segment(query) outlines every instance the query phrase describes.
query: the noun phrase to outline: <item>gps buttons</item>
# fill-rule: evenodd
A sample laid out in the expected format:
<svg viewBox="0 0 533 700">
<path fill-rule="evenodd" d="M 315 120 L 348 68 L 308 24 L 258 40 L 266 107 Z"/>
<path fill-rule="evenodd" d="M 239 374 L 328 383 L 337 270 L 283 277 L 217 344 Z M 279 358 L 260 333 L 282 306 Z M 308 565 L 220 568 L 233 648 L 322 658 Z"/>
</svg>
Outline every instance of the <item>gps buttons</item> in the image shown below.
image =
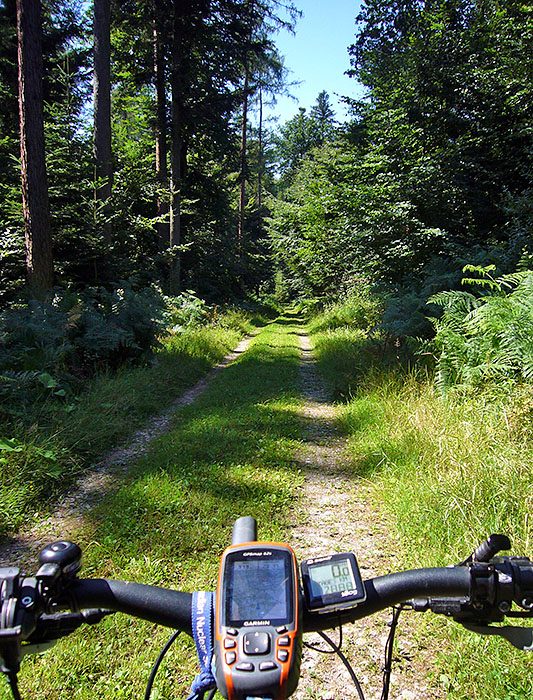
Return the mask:
<svg viewBox="0 0 533 700">
<path fill-rule="evenodd" d="M 250 632 L 244 635 L 244 652 L 248 655 L 261 655 L 268 654 L 270 650 L 270 637 L 269 633 L 256 631 L 254 632 Z"/>
<path fill-rule="evenodd" d="M 280 662 L 284 663 L 288 661 L 289 657 L 289 652 L 285 649 L 278 649 L 277 657 Z"/>
<path fill-rule="evenodd" d="M 270 661 L 268 661 L 260 663 L 259 668 L 260 671 L 268 671 L 277 669 L 278 667 L 274 662 Z"/>
<path fill-rule="evenodd" d="M 238 664 L 235 668 L 239 671 L 246 672 L 253 672 L 254 670 L 254 665 L 251 663 L 243 662 Z"/>
<path fill-rule="evenodd" d="M 237 657 L 235 652 L 227 652 L 225 655 L 225 660 L 227 665 L 231 665 L 235 662 Z"/>
</svg>

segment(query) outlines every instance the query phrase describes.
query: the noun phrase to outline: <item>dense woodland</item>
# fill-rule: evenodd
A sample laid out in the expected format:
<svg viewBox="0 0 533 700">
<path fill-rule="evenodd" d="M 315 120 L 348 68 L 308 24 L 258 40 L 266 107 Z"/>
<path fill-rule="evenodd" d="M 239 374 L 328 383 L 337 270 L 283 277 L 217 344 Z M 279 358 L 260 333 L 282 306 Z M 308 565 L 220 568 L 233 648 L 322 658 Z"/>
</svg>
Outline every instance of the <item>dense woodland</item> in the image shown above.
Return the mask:
<svg viewBox="0 0 533 700">
<path fill-rule="evenodd" d="M 531 232 L 532 118 L 532 19 L 529 7 L 517 2 L 365 2 L 354 25 L 354 43 L 349 48 L 353 76 L 368 88 L 363 101 L 350 100 L 351 120 L 338 124 L 324 85 L 314 107 L 273 128 L 262 123 L 263 103 L 290 89 L 286 70 L 275 46 L 276 32 L 297 29 L 298 8 L 271 0 L 194 2 L 96 0 L 94 7 L 57 0 L 42 3 L 42 20 L 34 11 L 38 3 L 8 0 L 0 8 L 0 82 L 2 91 L 0 159 L 1 237 L 0 300 L 4 308 L 31 293 L 38 296 L 56 290 L 114 289 L 127 279 L 138 290 L 156 283 L 167 295 L 193 289 L 200 297 L 217 303 L 275 291 L 280 299 L 337 296 L 367 282 L 387 294 L 393 334 L 428 333 L 425 302 L 429 294 L 458 285 L 463 263 L 496 264 L 501 273 L 511 272 L 529 253 Z M 37 92 L 25 98 L 16 85 L 31 85 L 24 71 L 29 70 Z M 30 149 L 22 161 L 23 188 L 21 184 L 21 132 Z M 17 62 L 17 11 L 19 15 L 19 51 L 27 63 Z M 23 122 L 17 115 L 26 98 Z"/>
<path fill-rule="evenodd" d="M 205 318 L 220 305 L 300 302 L 310 309 L 353 297 L 372 308 L 368 323 L 385 343 L 437 337 L 429 352 L 439 360 L 439 379 L 444 385 L 468 378 L 475 383 L 500 374 L 529 379 L 533 374 L 531 275 L 533 196 L 533 15 L 529 6 L 510 0 L 424 2 L 365 0 L 355 21 L 350 74 L 367 88 L 363 100 L 345 97 L 351 117 L 338 123 L 325 85 L 310 110 L 302 108 L 285 124 L 266 123 L 263 105 L 290 91 L 290 77 L 274 42 L 279 31 L 297 31 L 299 8 L 277 0 L 168 0 L 94 1 L 93 5 L 55 0 L 4 0 L 0 6 L 0 311 L 0 398 L 7 423 L 31 420 L 36 392 L 68 396 L 97 372 L 142 359 L 157 346 L 163 328 L 183 329 L 190 321 Z M 467 265 L 470 289 L 460 286 Z"/>
</svg>

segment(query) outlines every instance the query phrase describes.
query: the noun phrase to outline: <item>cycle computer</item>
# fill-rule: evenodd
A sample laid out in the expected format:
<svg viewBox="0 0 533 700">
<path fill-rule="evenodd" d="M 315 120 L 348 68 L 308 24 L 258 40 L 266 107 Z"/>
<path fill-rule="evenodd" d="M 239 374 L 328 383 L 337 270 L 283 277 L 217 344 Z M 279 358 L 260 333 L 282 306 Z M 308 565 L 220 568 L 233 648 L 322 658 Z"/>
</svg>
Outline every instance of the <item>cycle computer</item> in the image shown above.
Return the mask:
<svg viewBox="0 0 533 700">
<path fill-rule="evenodd" d="M 223 552 L 217 588 L 215 643 L 215 674 L 219 691 L 230 700 L 240 700 L 252 696 L 283 700 L 293 693 L 297 686 L 301 654 L 302 625 L 296 560 L 291 547 L 282 544 L 251 542 L 231 546 Z"/>
<path fill-rule="evenodd" d="M 342 553 L 310 559 L 301 563 L 303 585 L 306 605 L 309 610 L 315 612 L 329 612 L 355 606 L 366 599 L 366 592 L 362 582 L 356 558 L 353 553 Z"/>
</svg>

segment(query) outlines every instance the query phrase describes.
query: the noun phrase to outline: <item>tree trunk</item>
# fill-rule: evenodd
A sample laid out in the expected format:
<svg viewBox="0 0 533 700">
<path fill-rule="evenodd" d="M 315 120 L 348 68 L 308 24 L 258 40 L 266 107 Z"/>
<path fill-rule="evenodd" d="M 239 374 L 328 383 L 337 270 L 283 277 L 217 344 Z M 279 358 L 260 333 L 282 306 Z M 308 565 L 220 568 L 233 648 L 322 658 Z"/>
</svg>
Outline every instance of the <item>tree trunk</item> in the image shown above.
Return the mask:
<svg viewBox="0 0 533 700">
<path fill-rule="evenodd" d="M 181 244 L 181 204 L 182 170 L 183 114 L 183 80 L 184 60 L 183 43 L 185 39 L 184 24 L 184 19 L 189 9 L 189 0 L 174 0 L 172 53 L 171 62 L 171 192 L 170 219 L 170 248 L 177 248 L 173 253 L 170 269 L 170 294 L 178 294 L 181 290 L 181 252 L 178 248 Z"/>
<path fill-rule="evenodd" d="M 161 252 L 169 247 L 169 224 L 166 219 L 169 211 L 168 202 L 162 193 L 168 189 L 167 142 L 166 93 L 165 86 L 164 59 L 161 39 L 163 35 L 162 26 L 162 9 L 160 0 L 153 0 L 154 25 L 153 32 L 154 66 L 155 99 L 156 109 L 155 138 L 155 156 L 156 178 L 159 190 L 157 194 L 156 202 L 158 222 L 157 226 L 158 238 L 158 247 Z"/>
<path fill-rule="evenodd" d="M 262 175 L 263 153 L 263 141 L 262 132 L 263 112 L 263 108 L 262 85 L 259 88 L 259 114 L 258 137 L 258 183 L 257 206 L 259 213 L 262 206 Z"/>
<path fill-rule="evenodd" d="M 26 264 L 29 283 L 37 294 L 42 295 L 53 286 L 54 280 L 48 192 L 45 156 L 42 79 L 43 72 L 41 24 L 41 8 L 39 0 L 17 0 L 18 66 L 21 168 L 22 197 L 26 248 Z"/>
<path fill-rule="evenodd" d="M 103 226 L 104 239 L 106 246 L 111 244 L 111 208 L 110 199 L 112 191 L 113 172 L 111 138 L 111 89 L 110 66 L 110 0 L 94 0 L 94 155 L 96 188 L 95 193 L 96 216 L 102 215 L 104 221 Z"/>
<path fill-rule="evenodd" d="M 240 181 L 239 204 L 238 244 L 239 251 L 241 252 L 244 229 L 244 224 L 246 200 L 247 159 L 247 115 L 248 101 L 249 79 L 249 68 L 247 62 L 245 68 L 242 115 L 241 136 L 240 159 Z"/>
</svg>

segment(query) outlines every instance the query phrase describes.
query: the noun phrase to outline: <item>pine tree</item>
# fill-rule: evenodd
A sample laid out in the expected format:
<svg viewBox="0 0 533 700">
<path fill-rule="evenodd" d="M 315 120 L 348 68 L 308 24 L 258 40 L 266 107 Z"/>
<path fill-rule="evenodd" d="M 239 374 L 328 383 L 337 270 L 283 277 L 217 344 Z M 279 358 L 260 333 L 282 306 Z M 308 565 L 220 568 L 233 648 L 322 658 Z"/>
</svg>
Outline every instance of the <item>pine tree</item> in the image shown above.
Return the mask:
<svg viewBox="0 0 533 700">
<path fill-rule="evenodd" d="M 111 212 L 110 201 L 112 190 L 113 173 L 111 139 L 111 70 L 110 65 L 111 57 L 110 34 L 110 0 L 94 0 L 94 153 L 95 169 L 97 218 L 103 215 L 104 222 L 103 227 L 105 244 L 109 246 L 111 242 L 111 227 L 110 218 Z"/>
<path fill-rule="evenodd" d="M 43 118 L 43 102 L 42 79 L 43 74 L 41 24 L 41 4 L 36 0 L 17 0 L 17 24 L 19 79 L 19 103 L 22 193 L 26 247 L 26 263 L 29 282 L 35 293 L 41 295 L 46 292 L 53 286 L 54 276 L 45 153 Z"/>
</svg>

